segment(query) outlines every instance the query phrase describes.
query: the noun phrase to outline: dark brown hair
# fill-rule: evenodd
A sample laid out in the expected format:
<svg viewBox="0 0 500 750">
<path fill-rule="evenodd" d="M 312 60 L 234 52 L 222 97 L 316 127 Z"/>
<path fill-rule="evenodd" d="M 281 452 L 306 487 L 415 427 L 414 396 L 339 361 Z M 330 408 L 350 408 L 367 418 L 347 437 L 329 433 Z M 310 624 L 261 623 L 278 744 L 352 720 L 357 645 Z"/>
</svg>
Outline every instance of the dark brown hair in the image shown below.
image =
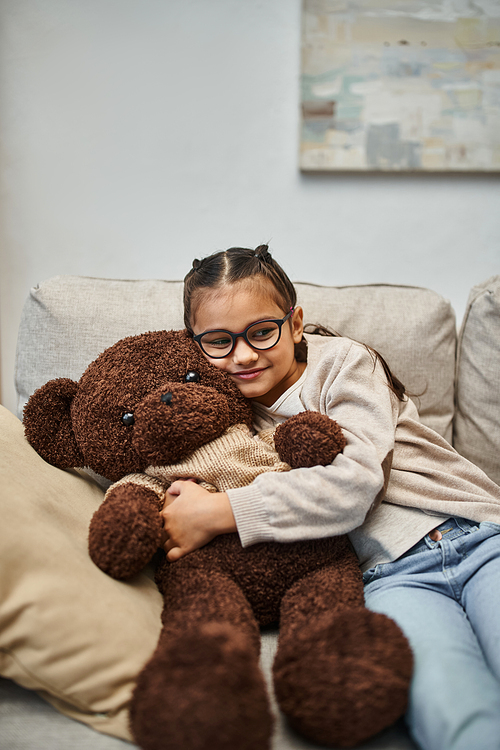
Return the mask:
<svg viewBox="0 0 500 750">
<path fill-rule="evenodd" d="M 255 250 L 237 247 L 232 247 L 225 251 L 219 251 L 201 260 L 195 259 L 191 268 L 184 280 L 184 324 L 189 333 L 193 335 L 191 323 L 199 292 L 204 289 L 216 289 L 246 279 L 258 277 L 268 279 L 274 292 L 274 299 L 284 312 L 296 307 L 297 299 L 295 287 L 283 269 L 274 259 L 269 251 L 268 244 L 258 246 Z M 406 391 L 404 386 L 393 374 L 384 358 L 375 350 L 367 345 L 363 344 L 374 357 L 374 365 L 377 360 L 381 363 L 388 380 L 389 386 L 400 401 L 404 400 Z M 321 325 L 306 326 L 307 332 L 327 336 L 340 336 L 342 335 Z M 300 361 L 306 361 L 306 352 L 305 339 L 296 346 L 296 358 Z"/>
<path fill-rule="evenodd" d="M 285 312 L 295 307 L 297 302 L 296 291 L 292 283 L 282 268 L 272 257 L 267 245 L 260 245 L 254 250 L 236 247 L 215 253 L 202 260 L 193 260 L 193 266 L 184 279 L 184 323 L 188 331 L 192 334 L 191 326 L 198 290 L 210 288 L 215 289 L 246 279 L 257 277 L 268 279 L 271 283 L 270 291 L 279 307 Z"/>
</svg>

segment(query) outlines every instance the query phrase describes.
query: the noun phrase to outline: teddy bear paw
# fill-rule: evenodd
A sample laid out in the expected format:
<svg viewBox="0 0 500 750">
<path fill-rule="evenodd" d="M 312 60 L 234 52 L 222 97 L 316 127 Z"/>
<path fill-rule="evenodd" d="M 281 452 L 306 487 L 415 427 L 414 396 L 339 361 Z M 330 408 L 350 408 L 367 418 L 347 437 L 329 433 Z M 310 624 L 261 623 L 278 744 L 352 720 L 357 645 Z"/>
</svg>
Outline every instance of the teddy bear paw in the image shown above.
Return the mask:
<svg viewBox="0 0 500 750">
<path fill-rule="evenodd" d="M 384 615 L 361 608 L 321 617 L 307 631 L 298 634 L 291 649 L 278 651 L 273 668 L 275 693 L 279 706 L 297 731 L 311 740 L 327 746 L 353 747 L 393 724 L 406 710 L 409 685 L 412 672 L 412 654 L 406 638 L 394 621 Z"/>
<path fill-rule="evenodd" d="M 124 484 L 112 489 L 91 520 L 89 531 L 89 554 L 94 563 L 106 573 L 116 579 L 127 579 L 139 572 L 152 558 L 160 544 L 163 529 L 161 516 L 158 511 L 156 496 L 150 489 L 129 484 Z"/>
<path fill-rule="evenodd" d="M 274 438 L 275 446 L 281 460 L 287 463 L 293 468 L 301 468 L 319 465 L 325 466 L 330 464 L 346 445 L 346 440 L 339 425 L 333 420 L 327 416 L 318 412 L 306 411 L 293 416 L 277 427 Z"/>
<path fill-rule="evenodd" d="M 211 750 L 265 750 L 269 748 L 273 725 L 264 678 L 258 665 L 258 656 L 243 635 L 225 623 L 207 623 L 196 629 L 187 630 L 175 637 L 171 632 L 162 634 L 156 652 L 139 676 L 131 704 L 131 725 L 134 737 L 143 750 Z"/>
</svg>

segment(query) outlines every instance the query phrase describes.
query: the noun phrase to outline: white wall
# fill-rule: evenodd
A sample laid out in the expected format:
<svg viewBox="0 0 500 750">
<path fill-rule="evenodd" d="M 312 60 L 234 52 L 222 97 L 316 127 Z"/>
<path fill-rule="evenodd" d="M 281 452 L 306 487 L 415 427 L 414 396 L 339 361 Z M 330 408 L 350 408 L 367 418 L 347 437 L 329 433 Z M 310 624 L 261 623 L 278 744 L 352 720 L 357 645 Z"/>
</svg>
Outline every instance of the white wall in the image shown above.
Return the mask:
<svg viewBox="0 0 500 750">
<path fill-rule="evenodd" d="M 300 65 L 300 0 L 0 0 L 0 117 L 1 153 L 0 304 L 3 403 L 14 411 L 13 365 L 19 315 L 31 285 L 60 273 L 100 276 L 182 278 L 194 257 L 236 244 L 253 246 L 269 239 L 275 255 L 294 279 L 329 284 L 388 282 L 429 286 L 450 299 L 461 319 L 470 286 L 500 271 L 500 188 L 497 176 L 431 175 L 301 175 L 297 168 L 298 136 L 298 89 Z"/>
</svg>

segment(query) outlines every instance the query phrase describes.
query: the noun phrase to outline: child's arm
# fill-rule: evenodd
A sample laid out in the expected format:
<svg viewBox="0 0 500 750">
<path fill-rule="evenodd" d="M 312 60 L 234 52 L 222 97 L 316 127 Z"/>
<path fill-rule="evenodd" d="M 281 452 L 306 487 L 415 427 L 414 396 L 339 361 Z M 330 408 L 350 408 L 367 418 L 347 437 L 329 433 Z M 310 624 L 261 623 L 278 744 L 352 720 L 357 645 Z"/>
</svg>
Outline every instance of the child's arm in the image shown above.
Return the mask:
<svg viewBox="0 0 500 750">
<path fill-rule="evenodd" d="M 236 531 L 236 524 L 228 496 L 225 492 L 212 493 L 194 482 L 178 480 L 173 483 L 168 490 L 165 505 L 161 513 L 163 520 L 165 532 L 164 548 L 168 558 L 172 562 L 205 545 L 217 535 Z"/>
<path fill-rule="evenodd" d="M 390 389 L 383 367 L 374 360 L 366 348 L 347 339 L 327 340 L 321 350 L 308 352 L 310 373 L 303 387 L 301 398 L 306 408 L 326 414 L 339 424 L 347 441 L 345 449 L 331 465 L 294 469 L 289 472 L 260 475 L 249 486 L 227 490 L 241 541 L 244 547 L 260 542 L 272 541 L 287 542 L 345 534 L 361 526 L 370 512 L 382 501 L 389 476 L 401 403 Z"/>
</svg>

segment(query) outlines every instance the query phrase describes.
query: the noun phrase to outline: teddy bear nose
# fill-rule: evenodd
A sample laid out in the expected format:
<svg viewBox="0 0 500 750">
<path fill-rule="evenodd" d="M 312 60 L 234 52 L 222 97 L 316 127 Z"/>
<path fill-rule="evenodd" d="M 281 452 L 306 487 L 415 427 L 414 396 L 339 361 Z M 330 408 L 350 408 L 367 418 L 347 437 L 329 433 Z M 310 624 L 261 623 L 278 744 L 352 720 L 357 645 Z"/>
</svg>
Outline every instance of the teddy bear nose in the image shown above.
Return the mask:
<svg viewBox="0 0 500 750">
<path fill-rule="evenodd" d="M 160 398 L 161 402 L 170 405 L 172 404 L 173 396 L 172 392 L 169 392 L 162 394 Z"/>
</svg>

